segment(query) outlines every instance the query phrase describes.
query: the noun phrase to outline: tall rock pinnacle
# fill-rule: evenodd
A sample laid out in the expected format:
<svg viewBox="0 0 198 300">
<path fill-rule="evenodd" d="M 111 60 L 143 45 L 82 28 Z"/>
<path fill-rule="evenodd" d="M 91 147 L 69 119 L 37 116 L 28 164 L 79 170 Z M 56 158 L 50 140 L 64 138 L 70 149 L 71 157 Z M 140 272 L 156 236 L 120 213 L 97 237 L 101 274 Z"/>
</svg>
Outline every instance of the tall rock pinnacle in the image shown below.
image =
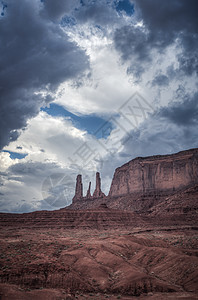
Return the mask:
<svg viewBox="0 0 198 300">
<path fill-rule="evenodd" d="M 82 179 L 82 175 L 79 174 L 76 179 L 76 185 L 75 194 L 72 200 L 73 203 L 77 201 L 82 200 L 86 201 L 87 200 L 91 200 L 95 198 L 102 198 L 106 197 L 104 193 L 101 190 L 101 183 L 100 174 L 98 171 L 96 174 L 96 185 L 95 190 L 92 197 L 91 192 L 91 182 L 89 182 L 89 185 L 86 196 L 84 198 L 83 195 L 83 188 Z"/>
<path fill-rule="evenodd" d="M 89 198 L 87 199 L 91 198 L 91 182 L 89 182 L 89 186 L 87 191 L 86 198 Z"/>
<path fill-rule="evenodd" d="M 105 197 L 105 195 L 101 190 L 101 183 L 100 174 L 98 171 L 96 174 L 96 186 L 95 190 L 93 194 L 93 198 Z"/>
<path fill-rule="evenodd" d="M 78 200 L 82 198 L 83 198 L 83 188 L 82 179 L 82 175 L 79 174 L 76 179 L 76 183 L 75 196 L 73 197 L 73 201 Z"/>
</svg>

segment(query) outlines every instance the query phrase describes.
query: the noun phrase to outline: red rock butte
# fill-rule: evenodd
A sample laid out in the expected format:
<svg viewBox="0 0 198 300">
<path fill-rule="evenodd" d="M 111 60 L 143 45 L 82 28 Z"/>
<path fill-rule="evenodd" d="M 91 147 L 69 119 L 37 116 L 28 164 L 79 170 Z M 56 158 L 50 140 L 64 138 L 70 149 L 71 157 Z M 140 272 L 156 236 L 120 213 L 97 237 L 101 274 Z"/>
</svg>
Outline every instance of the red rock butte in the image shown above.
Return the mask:
<svg viewBox="0 0 198 300">
<path fill-rule="evenodd" d="M 162 202 L 167 197 L 194 186 L 198 183 L 198 149 L 193 149 L 169 155 L 161 155 L 145 157 L 139 157 L 132 160 L 120 167 L 116 169 L 113 178 L 108 196 L 101 192 L 101 183 L 100 174 L 96 172 L 96 187 L 92 197 L 90 192 L 91 182 L 89 186 L 86 197 L 82 196 L 82 180 L 81 175 L 77 175 L 76 191 L 73 202 L 68 208 L 71 209 L 80 209 L 95 208 L 102 203 L 106 203 L 109 208 L 123 209 L 141 212 L 146 212 L 154 206 Z"/>
<path fill-rule="evenodd" d="M 92 196 L 90 182 L 86 193 L 83 197 L 83 184 L 81 175 L 77 175 L 75 194 L 71 205 L 62 209 L 51 211 L 42 211 L 20 214 L 0 213 L 0 244 L 2 252 L 0 256 L 0 299 L 41 299 L 45 300 L 60 299 L 110 299 L 114 300 L 145 299 L 161 300 L 172 299 L 198 299 L 198 240 L 197 235 L 198 225 L 198 149 L 193 149 L 175 154 L 147 157 L 139 157 L 130 161 L 115 170 L 108 196 L 102 192 L 100 174 L 96 172 L 96 185 Z"/>
<path fill-rule="evenodd" d="M 102 198 L 106 197 L 104 193 L 101 190 L 101 181 L 100 174 L 98 171 L 96 174 L 96 186 L 92 197 L 91 192 L 91 182 L 89 182 L 89 186 L 85 197 L 83 197 L 83 188 L 82 179 L 82 175 L 77 175 L 76 181 L 76 185 L 75 194 L 72 200 L 74 204 L 77 201 L 82 200 L 86 200 Z"/>
<path fill-rule="evenodd" d="M 160 192 L 170 192 L 181 189 L 185 187 L 188 187 L 198 182 L 198 149 L 195 149 L 187 151 L 183 151 L 176 154 L 168 155 L 145 157 L 146 158 L 139 157 L 131 161 L 116 169 L 110 189 L 109 196 L 118 196 L 136 193 L 146 193 L 155 191 Z"/>
</svg>

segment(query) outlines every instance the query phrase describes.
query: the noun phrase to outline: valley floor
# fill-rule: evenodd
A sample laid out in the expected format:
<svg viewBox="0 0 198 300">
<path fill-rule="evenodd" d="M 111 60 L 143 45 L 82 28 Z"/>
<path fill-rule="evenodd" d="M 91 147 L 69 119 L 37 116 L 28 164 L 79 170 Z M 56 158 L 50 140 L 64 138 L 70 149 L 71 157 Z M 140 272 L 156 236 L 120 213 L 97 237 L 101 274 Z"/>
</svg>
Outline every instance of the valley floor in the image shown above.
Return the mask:
<svg viewBox="0 0 198 300">
<path fill-rule="evenodd" d="M 190 227 L 184 227 L 180 229 L 172 227 L 134 228 L 126 230 L 93 230 L 41 229 L 5 227 L 0 230 L 0 245 L 1 249 L 0 260 L 0 300 L 34 299 L 118 299 L 198 299 L 198 231 Z"/>
</svg>

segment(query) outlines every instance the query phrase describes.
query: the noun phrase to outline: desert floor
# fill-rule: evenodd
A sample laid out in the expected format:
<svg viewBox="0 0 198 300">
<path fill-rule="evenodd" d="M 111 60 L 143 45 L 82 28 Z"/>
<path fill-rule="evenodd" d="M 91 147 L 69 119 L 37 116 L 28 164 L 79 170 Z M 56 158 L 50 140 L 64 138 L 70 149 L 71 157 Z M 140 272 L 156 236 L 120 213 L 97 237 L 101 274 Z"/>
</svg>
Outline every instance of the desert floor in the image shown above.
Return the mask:
<svg viewBox="0 0 198 300">
<path fill-rule="evenodd" d="M 133 299 L 198 299 L 198 231 L 189 226 L 181 229 L 171 227 L 167 228 L 134 228 L 130 230 L 113 230 L 109 231 L 85 230 L 48 229 L 19 228 L 10 227 L 0 229 L 0 244 L 1 248 L 0 261 L 0 299 L 15 299 Z"/>
</svg>

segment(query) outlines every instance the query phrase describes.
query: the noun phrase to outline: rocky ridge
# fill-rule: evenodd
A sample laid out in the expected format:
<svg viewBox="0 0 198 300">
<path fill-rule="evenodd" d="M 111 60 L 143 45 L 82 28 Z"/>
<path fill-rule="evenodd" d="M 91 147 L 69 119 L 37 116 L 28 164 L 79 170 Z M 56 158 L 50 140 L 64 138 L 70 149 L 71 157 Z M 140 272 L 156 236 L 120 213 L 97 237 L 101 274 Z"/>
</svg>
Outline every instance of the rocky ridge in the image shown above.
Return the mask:
<svg viewBox="0 0 198 300">
<path fill-rule="evenodd" d="M 55 229 L 53 228 L 66 229 L 86 229 L 107 230 L 119 228 L 125 228 L 125 229 L 133 227 L 138 223 L 144 226 L 144 222 L 142 218 L 132 212 L 110 209 L 105 204 L 101 204 L 100 206 L 94 209 L 86 210 L 67 210 L 63 209 L 52 211 L 39 211 L 30 213 L 18 214 L 4 213 L 0 213 L 0 228 L 7 228 L 12 227 L 19 228 L 24 229 L 22 228 L 41 229 L 48 228 Z"/>
<path fill-rule="evenodd" d="M 165 199 L 170 196 L 194 186 L 198 183 L 198 149 L 193 149 L 169 155 L 160 155 L 148 157 L 139 157 L 132 160 L 120 167 L 116 169 L 113 178 L 108 196 L 106 196 L 102 193 L 100 185 L 101 185 L 100 176 L 98 172 L 96 175 L 96 188 L 92 197 L 90 194 L 90 186 L 86 197 L 79 197 L 77 202 L 76 200 L 67 208 L 72 209 L 89 209 L 97 207 L 100 204 L 104 202 L 111 208 L 125 210 L 129 209 L 135 212 L 148 212 L 153 207 L 161 202 L 165 204 Z M 76 199 L 76 194 L 73 198 Z"/>
</svg>

